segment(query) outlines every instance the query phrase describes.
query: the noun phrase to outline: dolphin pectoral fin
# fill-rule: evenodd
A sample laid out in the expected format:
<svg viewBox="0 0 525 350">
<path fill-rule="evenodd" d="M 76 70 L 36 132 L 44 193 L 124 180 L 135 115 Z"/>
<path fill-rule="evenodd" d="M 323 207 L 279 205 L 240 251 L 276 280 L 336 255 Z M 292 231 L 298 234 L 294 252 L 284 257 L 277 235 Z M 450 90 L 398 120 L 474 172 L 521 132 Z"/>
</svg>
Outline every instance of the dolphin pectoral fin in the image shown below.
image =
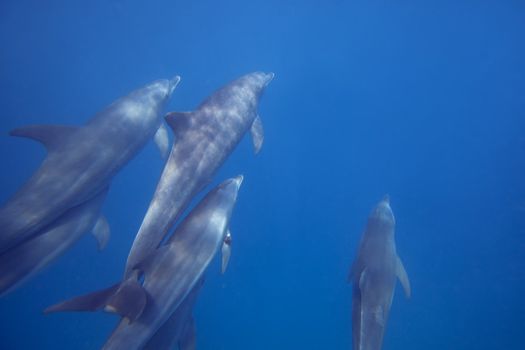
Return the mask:
<svg viewBox="0 0 525 350">
<path fill-rule="evenodd" d="M 195 350 L 196 348 L 196 334 L 195 323 L 194 319 L 191 315 L 185 326 L 180 340 L 178 345 L 180 350 Z"/>
<path fill-rule="evenodd" d="M 228 230 L 222 245 L 221 250 L 222 257 L 221 266 L 221 274 L 224 274 L 227 268 L 231 254 L 231 246 L 232 240 L 230 231 Z"/>
<path fill-rule="evenodd" d="M 165 120 L 173 131 L 175 137 L 181 136 L 179 135 L 184 132 L 189 128 L 191 124 L 191 120 L 193 112 L 170 112 L 165 116 Z"/>
<path fill-rule="evenodd" d="M 399 256 L 397 256 L 396 263 L 396 274 L 399 279 L 404 291 L 407 298 L 410 298 L 411 294 L 411 288 L 409 279 L 406 271 L 401 260 L 400 260 Z"/>
<path fill-rule="evenodd" d="M 366 281 L 366 270 L 367 269 L 363 270 L 359 276 L 359 281 L 358 285 L 361 292 L 364 290 Z"/>
<path fill-rule="evenodd" d="M 24 127 L 18 128 L 11 130 L 9 134 L 12 136 L 29 138 L 39 142 L 43 144 L 50 153 L 64 138 L 78 130 L 81 127 L 58 125 L 30 125 Z"/>
<path fill-rule="evenodd" d="M 142 313 L 145 307 L 147 300 L 147 296 L 146 292 L 136 280 L 131 279 L 118 283 L 108 288 L 81 296 L 56 304 L 45 309 L 44 313 L 48 313 L 70 311 L 94 311 L 103 310 L 109 312 L 116 313 L 130 320 L 130 323 L 136 320 Z"/>
<path fill-rule="evenodd" d="M 130 323 L 133 323 L 143 312 L 147 302 L 147 294 L 145 290 L 137 280 L 130 278 L 122 283 L 117 290 L 108 300 L 104 308 L 105 311 L 119 314 L 119 315 L 128 319 Z"/>
<path fill-rule="evenodd" d="M 99 250 L 103 250 L 106 246 L 109 240 L 110 236 L 110 228 L 108 223 L 105 217 L 104 216 L 100 216 L 92 230 L 92 234 L 95 238 L 97 240 L 98 248 Z"/>
<path fill-rule="evenodd" d="M 355 279 L 358 277 L 360 277 L 361 267 L 357 258 L 352 264 L 349 270 L 347 279 L 348 283 L 350 283 Z"/>
<path fill-rule="evenodd" d="M 168 131 L 165 125 L 165 124 L 162 123 L 158 129 L 154 136 L 154 141 L 158 148 L 161 155 L 162 159 L 166 160 L 168 156 L 169 152 L 169 142 Z"/>
<path fill-rule="evenodd" d="M 258 154 L 262 146 L 264 138 L 264 132 L 261 120 L 259 116 L 257 116 L 254 120 L 251 126 L 250 132 L 251 134 L 254 151 L 255 154 Z"/>
</svg>

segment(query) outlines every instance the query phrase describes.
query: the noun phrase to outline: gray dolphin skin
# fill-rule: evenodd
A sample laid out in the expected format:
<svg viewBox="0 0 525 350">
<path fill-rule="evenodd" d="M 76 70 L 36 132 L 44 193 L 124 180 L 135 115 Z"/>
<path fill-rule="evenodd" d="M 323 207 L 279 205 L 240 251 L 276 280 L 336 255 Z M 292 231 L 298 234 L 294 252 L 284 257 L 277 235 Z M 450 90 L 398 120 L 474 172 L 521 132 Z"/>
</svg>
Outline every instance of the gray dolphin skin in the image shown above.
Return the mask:
<svg viewBox="0 0 525 350">
<path fill-rule="evenodd" d="M 175 138 L 169 157 L 145 217 L 133 243 L 126 265 L 125 278 L 129 277 L 132 270 L 148 255 L 157 248 L 193 197 L 211 181 L 213 175 L 233 150 L 246 132 L 250 129 L 255 153 L 260 150 L 263 140 L 263 131 L 261 122 L 257 114 L 258 102 L 265 88 L 273 78 L 273 73 L 254 72 L 241 77 L 226 85 L 204 100 L 194 112 L 175 113 L 167 114 L 166 119 L 173 131 Z"/>
<path fill-rule="evenodd" d="M 0 296 L 8 293 L 46 267 L 66 251 L 85 233 L 90 230 L 96 230 L 101 243 L 101 249 L 109 236 L 109 229 L 104 224 L 105 220 L 100 218 L 100 210 L 107 193 L 107 188 L 97 196 L 83 204 L 68 211 L 57 220 L 47 227 L 37 236 L 28 240 L 0 255 Z"/>
<path fill-rule="evenodd" d="M 397 277 L 403 286 L 406 296 L 410 298 L 410 283 L 406 272 L 401 261 L 396 252 L 395 237 L 395 220 L 390 205 L 389 197 L 385 196 L 373 210 L 368 219 L 366 228 L 361 240 L 356 259 L 351 268 L 349 277 L 353 284 L 352 319 L 353 350 L 381 350 L 386 325 L 393 297 Z"/>
<path fill-rule="evenodd" d="M 137 273 L 132 273 L 132 276 L 142 275 L 144 280 L 142 285 L 132 277 L 123 283 L 105 290 L 72 299 L 48 308 L 45 312 L 70 311 L 88 311 L 104 309 L 124 316 L 102 349 L 140 349 L 147 345 L 151 338 L 155 342 L 170 342 L 165 339 L 153 338 L 164 324 L 168 330 L 171 323 L 166 324 L 177 312 L 178 308 L 187 300 L 192 306 L 192 292 L 202 279 L 204 272 L 224 240 L 242 180 L 242 175 L 224 182 L 208 193 L 180 224 L 168 241 L 154 251 L 136 267 Z M 181 336 L 181 340 L 191 342 L 191 336 Z M 165 338 L 162 334 L 158 338 Z"/>
<path fill-rule="evenodd" d="M 90 200 L 107 187 L 115 174 L 142 149 L 148 140 L 152 138 L 162 124 L 162 117 L 165 106 L 180 79 L 178 76 L 170 80 L 158 80 L 117 100 L 96 115 L 82 127 L 48 125 L 34 125 L 12 130 L 11 135 L 31 138 L 40 142 L 47 148 L 48 154 L 39 168 L 28 181 L 0 210 L 0 254 L 38 234 L 45 227 L 69 210 Z"/>
<path fill-rule="evenodd" d="M 143 350 L 171 350 L 177 347 L 181 350 L 194 350 L 196 347 L 196 343 L 195 322 L 192 315 L 192 311 L 199 292 L 204 282 L 202 278 L 196 284 L 181 304 L 165 323 L 161 326 L 144 347 Z"/>
</svg>

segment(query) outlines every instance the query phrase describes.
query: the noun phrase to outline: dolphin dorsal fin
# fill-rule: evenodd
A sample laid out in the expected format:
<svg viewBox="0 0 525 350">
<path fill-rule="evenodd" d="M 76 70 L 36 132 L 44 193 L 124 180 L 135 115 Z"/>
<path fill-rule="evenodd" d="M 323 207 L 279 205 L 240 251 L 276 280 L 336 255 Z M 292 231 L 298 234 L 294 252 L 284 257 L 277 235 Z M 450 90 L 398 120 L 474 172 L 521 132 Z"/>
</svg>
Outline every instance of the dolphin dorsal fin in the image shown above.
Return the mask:
<svg viewBox="0 0 525 350">
<path fill-rule="evenodd" d="M 195 324 L 194 317 L 190 316 L 184 327 L 184 329 L 182 333 L 181 338 L 178 345 L 180 350 L 195 350 L 196 348 L 196 337 Z"/>
<path fill-rule="evenodd" d="M 105 306 L 107 299 L 117 291 L 121 283 L 117 283 L 111 287 L 93 292 L 64 301 L 51 306 L 45 309 L 44 313 L 49 313 L 69 311 L 89 311 L 93 312 L 101 309 Z"/>
<path fill-rule="evenodd" d="M 92 234 L 95 238 L 97 240 L 98 248 L 99 250 L 103 250 L 107 244 L 109 240 L 110 236 L 110 228 L 108 223 L 105 217 L 104 216 L 100 216 L 92 230 Z"/>
<path fill-rule="evenodd" d="M 264 138 L 264 132 L 261 120 L 259 116 L 257 116 L 254 120 L 251 126 L 250 131 L 251 134 L 254 151 L 255 154 L 258 154 L 262 146 Z"/>
<path fill-rule="evenodd" d="M 60 125 L 30 125 L 24 127 L 13 129 L 10 133 L 11 136 L 30 138 L 43 144 L 49 152 L 53 151 L 61 141 L 73 133 L 77 131 L 80 127 Z"/>
<path fill-rule="evenodd" d="M 147 302 L 147 293 L 136 279 L 131 278 L 121 283 L 118 283 L 108 288 L 77 297 L 60 303 L 47 308 L 44 313 L 60 312 L 67 311 L 95 311 L 103 309 L 108 312 L 116 313 L 127 319 L 131 322 L 135 321 L 142 314 Z"/>
<path fill-rule="evenodd" d="M 191 119 L 194 112 L 170 112 L 165 116 L 165 120 L 173 131 L 175 137 L 179 136 L 180 134 L 184 132 L 189 128 L 191 124 Z"/>
<path fill-rule="evenodd" d="M 108 300 L 105 306 L 104 310 L 108 312 L 116 313 L 123 317 L 128 319 L 130 323 L 134 322 L 142 313 L 146 305 L 147 299 L 146 292 L 137 280 L 130 278 L 122 283 L 116 292 Z"/>
<path fill-rule="evenodd" d="M 411 288 L 409 279 L 407 273 L 399 256 L 397 256 L 396 263 L 396 274 L 399 279 L 404 291 L 407 298 L 410 298 L 411 294 Z"/>
</svg>

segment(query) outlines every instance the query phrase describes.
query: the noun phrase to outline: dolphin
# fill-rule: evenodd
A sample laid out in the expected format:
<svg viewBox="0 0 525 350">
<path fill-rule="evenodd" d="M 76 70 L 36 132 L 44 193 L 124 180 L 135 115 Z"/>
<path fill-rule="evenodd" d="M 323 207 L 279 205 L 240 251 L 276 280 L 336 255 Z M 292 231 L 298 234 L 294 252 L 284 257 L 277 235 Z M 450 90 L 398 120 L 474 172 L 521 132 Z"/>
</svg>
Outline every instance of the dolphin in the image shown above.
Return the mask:
<svg viewBox="0 0 525 350">
<path fill-rule="evenodd" d="M 0 255 L 0 296 L 7 294 L 50 264 L 71 247 L 85 232 L 92 230 L 93 235 L 97 238 L 100 250 L 104 248 L 109 238 L 109 227 L 104 217 L 100 215 L 101 208 L 107 193 L 107 188 L 95 197 L 80 205 L 69 210 L 58 219 L 43 229 L 43 232 Z"/>
<path fill-rule="evenodd" d="M 167 122 L 174 132 L 175 140 L 152 200 L 134 241 L 125 268 L 125 278 L 129 277 L 132 270 L 148 255 L 159 246 L 192 198 L 210 182 L 214 174 L 230 154 L 246 132 L 250 129 L 255 153 L 259 152 L 263 142 L 263 131 L 261 121 L 257 114 L 258 102 L 265 88 L 273 78 L 273 73 L 254 72 L 241 77 L 224 86 L 203 101 L 194 112 L 171 112 L 166 117 Z"/>
<path fill-rule="evenodd" d="M 224 240 L 243 177 L 239 176 L 225 181 L 208 193 L 180 224 L 167 242 L 156 249 L 136 267 L 136 272 L 126 281 L 104 290 L 75 298 L 50 307 L 44 312 L 71 311 L 90 311 L 102 309 L 120 314 L 123 318 L 102 349 L 142 349 L 163 325 L 170 319 L 199 282 L 211 260 Z"/>
<path fill-rule="evenodd" d="M 177 345 L 180 350 L 195 350 L 196 346 L 196 339 L 195 322 L 192 315 L 192 311 L 199 292 L 205 280 L 202 279 L 196 284 L 185 299 L 170 317 L 157 331 L 150 339 L 142 350 L 173 350 Z"/>
<path fill-rule="evenodd" d="M 349 278 L 353 284 L 352 319 L 353 350 L 377 350 L 381 349 L 386 325 L 393 297 L 397 277 L 403 286 L 406 296 L 410 297 L 411 292 L 409 279 L 404 267 L 396 252 L 395 237 L 395 220 L 390 205 L 389 197 L 385 196 L 377 205 L 369 216 L 365 231 L 362 237 L 356 258 L 350 270 Z"/>
<path fill-rule="evenodd" d="M 222 245 L 221 250 L 222 257 L 221 264 L 221 274 L 224 274 L 227 268 L 231 254 L 232 237 L 230 232 L 228 231 Z"/>
<path fill-rule="evenodd" d="M 180 79 L 177 75 L 171 80 L 158 80 L 119 99 L 97 114 L 83 126 L 33 125 L 11 130 L 10 135 L 31 138 L 40 142 L 46 147 L 48 154 L 39 168 L 22 188 L 16 192 L 0 210 L 0 254 L 32 237 L 67 211 L 91 199 L 108 186 L 113 176 L 141 150 L 146 143 L 160 129 L 159 136 L 155 138 L 164 148 L 168 144 L 162 139 L 166 134 L 162 121 L 163 110 Z"/>
</svg>

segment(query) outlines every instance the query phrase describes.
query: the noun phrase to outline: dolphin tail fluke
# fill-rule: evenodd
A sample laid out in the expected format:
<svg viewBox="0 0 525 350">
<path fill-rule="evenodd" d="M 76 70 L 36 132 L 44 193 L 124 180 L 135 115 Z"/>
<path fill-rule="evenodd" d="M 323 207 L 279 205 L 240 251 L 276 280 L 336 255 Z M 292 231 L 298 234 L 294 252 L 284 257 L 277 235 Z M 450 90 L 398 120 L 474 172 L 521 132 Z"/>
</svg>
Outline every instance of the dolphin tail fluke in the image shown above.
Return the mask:
<svg viewBox="0 0 525 350">
<path fill-rule="evenodd" d="M 59 125 L 30 125 L 24 127 L 18 128 L 11 130 L 9 134 L 12 136 L 29 138 L 39 142 L 43 144 L 49 152 L 53 150 L 62 140 L 79 129 L 80 127 L 69 126 Z"/>
<path fill-rule="evenodd" d="M 396 268 L 396 274 L 399 279 L 404 291 L 407 298 L 410 298 L 411 294 L 411 288 L 409 279 L 406 271 L 404 267 L 402 262 L 399 257 L 397 257 Z"/>
<path fill-rule="evenodd" d="M 128 319 L 132 323 L 141 315 L 145 307 L 147 300 L 147 296 L 146 292 L 136 280 L 130 279 L 105 289 L 74 298 L 51 306 L 44 310 L 44 313 L 48 313 L 70 311 L 95 311 L 102 310 L 113 313 L 116 313 L 123 317 Z"/>
<path fill-rule="evenodd" d="M 168 158 L 169 150 L 169 142 L 168 131 L 165 125 L 166 124 L 161 124 L 154 136 L 154 141 L 158 148 L 160 153 L 163 160 L 165 160 Z"/>
<path fill-rule="evenodd" d="M 110 236 L 110 228 L 108 223 L 105 217 L 104 216 L 100 216 L 92 230 L 92 235 L 94 236 L 97 241 L 98 247 L 99 250 L 103 250 L 106 246 L 109 240 Z"/>
<path fill-rule="evenodd" d="M 255 154 L 258 154 L 262 146 L 264 138 L 264 132 L 261 120 L 259 116 L 257 116 L 253 122 L 250 131 L 251 134 L 254 151 Z"/>
<path fill-rule="evenodd" d="M 196 348 L 196 334 L 195 323 L 194 318 L 190 316 L 190 318 L 187 322 L 185 326 L 180 340 L 178 345 L 180 350 L 195 350 Z"/>
</svg>

